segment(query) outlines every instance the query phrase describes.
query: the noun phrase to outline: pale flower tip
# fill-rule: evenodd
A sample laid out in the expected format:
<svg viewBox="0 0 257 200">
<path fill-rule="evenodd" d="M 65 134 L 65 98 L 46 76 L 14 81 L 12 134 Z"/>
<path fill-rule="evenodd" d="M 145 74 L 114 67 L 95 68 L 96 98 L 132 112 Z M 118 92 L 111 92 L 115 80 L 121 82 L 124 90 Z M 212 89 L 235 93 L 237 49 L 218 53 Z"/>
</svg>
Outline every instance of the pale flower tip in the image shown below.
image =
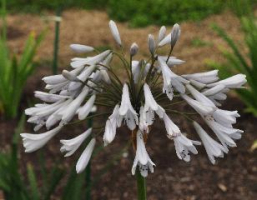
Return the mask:
<svg viewBox="0 0 257 200">
<path fill-rule="evenodd" d="M 166 27 L 164 26 L 162 26 L 159 31 L 158 39 L 158 43 L 159 42 L 164 39 L 166 31 Z"/>
<path fill-rule="evenodd" d="M 76 170 L 78 174 L 83 172 L 84 170 L 87 166 L 89 162 L 93 152 L 96 141 L 96 140 L 94 137 L 89 143 L 86 148 L 81 155 L 76 165 Z"/>
<path fill-rule="evenodd" d="M 77 77 L 73 74 L 66 70 L 63 70 L 62 73 L 63 77 L 67 79 L 67 80 L 74 81 L 79 81 Z"/>
<path fill-rule="evenodd" d="M 84 45 L 76 44 L 71 44 L 70 47 L 74 52 L 79 53 L 84 53 L 91 52 L 95 49 L 93 47 Z"/>
<path fill-rule="evenodd" d="M 148 43 L 149 51 L 150 51 L 152 55 L 154 55 L 155 49 L 155 45 L 154 36 L 150 34 L 148 36 Z"/>
<path fill-rule="evenodd" d="M 179 24 L 176 23 L 176 25 L 175 23 L 172 29 L 171 36 L 171 42 L 170 43 L 172 47 L 174 47 L 176 43 L 180 36 L 181 32 Z"/>
<path fill-rule="evenodd" d="M 116 41 L 119 46 L 122 46 L 122 44 L 120 36 L 116 23 L 112 20 L 110 20 L 109 25 L 109 27 L 113 36 L 115 41 Z"/>
<path fill-rule="evenodd" d="M 137 44 L 135 43 L 134 42 L 131 46 L 130 50 L 130 54 L 131 56 L 135 56 L 137 53 L 139 48 Z"/>
</svg>

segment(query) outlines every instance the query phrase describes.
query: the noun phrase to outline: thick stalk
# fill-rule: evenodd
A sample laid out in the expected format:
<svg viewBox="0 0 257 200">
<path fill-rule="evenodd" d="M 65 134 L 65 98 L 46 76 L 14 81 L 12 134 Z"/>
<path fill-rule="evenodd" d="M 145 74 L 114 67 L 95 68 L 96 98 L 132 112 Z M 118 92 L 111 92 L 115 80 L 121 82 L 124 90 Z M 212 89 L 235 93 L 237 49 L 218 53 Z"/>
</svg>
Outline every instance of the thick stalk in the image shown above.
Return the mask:
<svg viewBox="0 0 257 200">
<path fill-rule="evenodd" d="M 137 192 L 138 200 L 146 200 L 146 182 L 145 178 L 141 175 L 139 170 L 138 168 L 136 172 L 137 182 Z"/>
</svg>

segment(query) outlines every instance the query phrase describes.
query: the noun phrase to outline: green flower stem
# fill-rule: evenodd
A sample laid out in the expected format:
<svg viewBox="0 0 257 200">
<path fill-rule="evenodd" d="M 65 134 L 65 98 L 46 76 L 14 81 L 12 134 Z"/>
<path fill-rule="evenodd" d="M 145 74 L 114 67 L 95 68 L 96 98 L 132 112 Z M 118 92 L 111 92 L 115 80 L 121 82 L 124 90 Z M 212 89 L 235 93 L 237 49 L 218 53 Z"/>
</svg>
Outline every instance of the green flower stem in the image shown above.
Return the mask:
<svg viewBox="0 0 257 200">
<path fill-rule="evenodd" d="M 141 175 L 139 170 L 138 168 L 136 172 L 137 184 L 137 188 L 138 200 L 146 200 L 146 182 L 145 178 Z"/>
</svg>

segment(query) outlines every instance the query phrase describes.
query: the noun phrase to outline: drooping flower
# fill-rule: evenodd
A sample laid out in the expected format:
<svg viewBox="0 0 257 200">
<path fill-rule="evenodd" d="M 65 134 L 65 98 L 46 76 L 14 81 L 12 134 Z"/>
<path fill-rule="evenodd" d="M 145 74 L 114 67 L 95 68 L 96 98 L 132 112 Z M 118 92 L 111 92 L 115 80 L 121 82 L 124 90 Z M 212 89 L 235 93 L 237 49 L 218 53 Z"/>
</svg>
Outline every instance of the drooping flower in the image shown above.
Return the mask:
<svg viewBox="0 0 257 200">
<path fill-rule="evenodd" d="M 190 154 L 189 153 L 197 154 L 198 152 L 195 147 L 194 145 L 201 145 L 201 142 L 197 141 L 194 141 L 189 139 L 181 133 L 182 134 L 176 135 L 178 136 L 173 137 L 176 152 L 179 159 L 183 159 L 184 161 L 189 162 L 191 158 Z"/>
<path fill-rule="evenodd" d="M 80 135 L 72 139 L 66 140 L 60 140 L 60 141 L 62 144 L 63 145 L 60 150 L 62 152 L 66 152 L 65 157 L 68 157 L 75 153 L 75 152 L 81 145 L 86 138 L 91 134 L 92 130 L 91 128 L 89 129 Z"/>
<path fill-rule="evenodd" d="M 79 120 L 84 120 L 88 115 L 90 113 L 95 101 L 96 97 L 95 95 L 92 95 L 88 101 L 80 108 L 79 108 L 77 112 L 78 112 L 78 116 Z"/>
<path fill-rule="evenodd" d="M 224 148 L 224 147 L 209 136 L 205 131 L 197 122 L 193 122 L 194 127 L 200 137 L 202 141 L 208 156 L 212 164 L 215 164 L 215 157 L 219 157 L 223 158 L 224 157 L 224 153 L 228 153 L 228 149 Z"/>
<path fill-rule="evenodd" d="M 82 153 L 76 165 L 76 170 L 78 174 L 83 172 L 83 171 L 86 167 L 87 166 L 90 159 L 92 155 L 96 141 L 94 137 L 89 143 L 85 149 Z"/>
<path fill-rule="evenodd" d="M 105 130 L 103 138 L 105 146 L 109 144 L 114 140 L 116 133 L 117 126 L 118 127 L 120 127 L 122 122 L 122 118 L 119 114 L 119 105 L 116 105 L 111 116 L 109 116 L 109 118 L 106 123 Z"/>
<path fill-rule="evenodd" d="M 41 148 L 53 137 L 61 130 L 62 126 L 63 125 L 59 125 L 59 126 L 51 130 L 44 133 L 38 134 L 22 133 L 20 134 L 23 140 L 23 145 L 25 149 L 25 153 L 26 151 L 28 153 L 33 152 Z"/>
<path fill-rule="evenodd" d="M 133 163 L 132 170 L 132 174 L 135 175 L 135 172 L 138 165 L 139 167 L 139 169 L 142 176 L 145 177 L 148 175 L 148 171 L 150 171 L 152 174 L 154 171 L 154 167 L 155 165 L 150 158 L 146 150 L 145 145 L 143 140 L 143 136 L 141 131 L 139 130 L 138 129 L 136 138 L 137 144 L 136 142 L 137 146 L 136 155 Z"/>
<path fill-rule="evenodd" d="M 182 134 L 181 133 L 181 132 L 177 125 L 175 124 L 174 123 L 169 117 L 166 113 L 164 113 L 163 118 L 163 119 L 167 133 L 168 138 L 172 139 Z"/>
<path fill-rule="evenodd" d="M 137 124 L 138 124 L 138 118 L 137 113 L 132 106 L 130 101 L 129 90 L 127 84 L 124 84 L 122 94 L 121 104 L 119 109 L 119 113 L 125 120 L 127 125 L 130 130 L 134 130 L 135 129 Z"/>
</svg>

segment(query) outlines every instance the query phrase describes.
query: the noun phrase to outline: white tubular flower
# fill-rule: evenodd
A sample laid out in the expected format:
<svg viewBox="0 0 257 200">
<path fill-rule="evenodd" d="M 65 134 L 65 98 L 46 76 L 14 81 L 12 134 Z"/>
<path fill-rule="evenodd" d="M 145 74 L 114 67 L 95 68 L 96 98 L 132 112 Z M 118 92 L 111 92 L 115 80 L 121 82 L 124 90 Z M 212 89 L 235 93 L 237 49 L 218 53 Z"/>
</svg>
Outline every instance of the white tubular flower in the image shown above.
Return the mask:
<svg viewBox="0 0 257 200">
<path fill-rule="evenodd" d="M 86 167 L 88 164 L 95 146 L 96 140 L 94 137 L 89 143 L 86 148 L 81 155 L 76 165 L 76 170 L 78 174 L 83 172 Z"/>
<path fill-rule="evenodd" d="M 182 134 L 181 133 L 181 132 L 177 125 L 173 123 L 173 122 L 166 113 L 164 113 L 163 118 L 163 119 L 167 133 L 167 137 L 171 139 L 172 139 Z"/>
<path fill-rule="evenodd" d="M 198 89 L 200 90 L 206 87 L 206 84 L 202 83 L 199 82 L 191 79 L 189 80 L 191 85 L 192 85 Z"/>
<path fill-rule="evenodd" d="M 60 150 L 62 153 L 66 152 L 66 155 L 65 153 L 64 157 L 68 157 L 74 154 L 76 151 L 90 134 L 91 134 L 92 130 L 91 128 L 89 129 L 83 133 L 76 137 L 72 139 L 66 140 L 60 140 L 61 144 L 63 145 L 60 149 Z"/>
<path fill-rule="evenodd" d="M 224 157 L 224 153 L 228 153 L 228 149 L 224 148 L 224 147 L 209 136 L 205 131 L 197 122 L 193 122 L 194 127 L 202 141 L 209 159 L 212 164 L 215 164 L 215 157 L 219 157 L 222 158 Z"/>
<path fill-rule="evenodd" d="M 126 123 L 130 130 L 134 130 L 136 126 L 138 123 L 138 117 L 136 112 L 132 106 L 130 101 L 129 92 L 127 84 L 124 84 L 123 89 L 121 104 L 120 108 L 119 109 L 119 114 L 125 119 Z"/>
<path fill-rule="evenodd" d="M 240 116 L 237 111 L 230 111 L 219 109 L 218 109 L 213 113 L 213 117 L 218 123 L 224 125 L 222 126 L 231 127 L 233 126 L 231 125 L 236 123 L 236 118 Z"/>
<path fill-rule="evenodd" d="M 51 130 L 44 133 L 38 134 L 22 133 L 20 134 L 23 140 L 23 144 L 26 153 L 30 153 L 35 151 L 41 148 L 53 137 L 60 131 L 63 126 L 59 125 L 59 126 Z"/>
<path fill-rule="evenodd" d="M 140 73 L 140 62 L 138 61 L 132 61 L 132 69 L 133 79 L 135 83 L 138 83 L 138 81 Z"/>
<path fill-rule="evenodd" d="M 163 59 L 158 57 L 158 60 L 161 67 L 163 78 L 163 84 L 164 84 L 163 88 L 163 92 L 166 93 L 170 100 L 172 100 L 173 96 L 173 92 L 172 94 L 173 89 L 171 88 L 172 86 L 176 89 L 175 90 L 183 94 L 184 92 L 185 94 L 185 88 L 184 84 L 189 82 L 187 81 L 181 77 L 177 75 L 170 70 L 168 66 Z"/>
<path fill-rule="evenodd" d="M 186 137 L 181 133 L 181 134 L 173 138 L 175 146 L 176 153 L 179 159 L 183 159 L 184 161 L 189 162 L 191 158 L 191 156 L 189 154 L 190 152 L 194 154 L 197 154 L 198 152 L 195 147 L 194 145 L 200 145 L 202 144 L 198 141 L 195 141 L 191 140 Z"/>
<path fill-rule="evenodd" d="M 103 135 L 104 146 L 106 146 L 111 143 L 114 139 L 116 134 L 116 130 L 117 126 L 116 128 L 115 124 L 112 123 L 111 120 L 108 119 L 106 122 L 104 136 Z"/>
<path fill-rule="evenodd" d="M 139 48 L 137 44 L 135 43 L 134 42 L 131 46 L 130 50 L 130 54 L 131 56 L 135 56 L 137 53 Z"/>
<path fill-rule="evenodd" d="M 241 138 L 241 134 L 244 132 L 242 130 L 231 128 L 233 127 L 227 127 L 214 121 L 212 117 L 208 116 L 205 116 L 204 119 L 205 121 L 208 125 L 213 131 L 216 135 L 225 149 L 228 150 L 227 146 L 228 147 L 236 147 L 236 142 L 235 144 L 234 140 L 237 140 Z"/>
<path fill-rule="evenodd" d="M 93 65 L 91 66 L 90 66 L 84 69 L 81 74 L 77 77 L 80 81 L 85 82 L 89 77 L 95 69 L 96 67 L 97 66 Z"/>
<path fill-rule="evenodd" d="M 122 118 L 119 114 L 119 105 L 116 105 L 111 116 L 110 115 L 106 123 L 105 130 L 103 138 L 104 144 L 106 146 L 111 143 L 114 139 L 116 134 L 116 129 L 121 126 Z"/>
<path fill-rule="evenodd" d="M 49 93 L 56 93 L 65 89 L 67 89 L 68 85 L 68 84 L 71 82 L 66 79 L 65 80 L 67 81 L 57 84 L 53 85 L 49 85 L 49 84 L 45 86 L 45 89 L 50 90 Z"/>
<path fill-rule="evenodd" d="M 73 73 L 66 70 L 64 70 L 63 69 L 62 74 L 67 80 L 71 81 L 75 81 L 75 82 L 79 81 L 79 80 L 76 75 L 76 74 Z"/>
<path fill-rule="evenodd" d="M 72 99 L 69 99 L 63 103 L 61 107 L 48 117 L 48 118 L 45 123 L 45 125 L 47 129 L 48 130 L 53 126 L 57 124 L 61 119 L 62 118 L 62 114 L 72 101 Z"/>
<path fill-rule="evenodd" d="M 64 101 L 65 100 L 60 100 L 52 104 L 45 104 L 44 106 L 36 107 L 29 108 L 25 110 L 25 114 L 28 115 L 40 117 L 42 118 L 47 116 L 53 113 L 61 107 Z"/>
<path fill-rule="evenodd" d="M 153 121 L 154 115 L 154 113 L 153 112 L 149 112 L 149 113 L 147 116 L 143 106 L 141 106 L 140 109 L 139 127 L 139 129 L 143 132 L 149 133 L 149 125 L 151 125 Z"/>
<path fill-rule="evenodd" d="M 202 103 L 203 104 L 207 106 L 213 107 L 215 109 L 216 106 L 215 105 L 210 99 L 203 94 L 201 93 L 193 87 L 192 86 L 188 84 L 187 86 L 186 84 L 186 87 L 192 95 L 197 101 Z"/>
<path fill-rule="evenodd" d="M 154 118 L 154 112 L 155 112 L 160 116 L 158 117 L 163 118 L 163 116 L 165 112 L 163 108 L 157 104 L 157 103 L 154 98 L 148 85 L 148 84 L 145 83 L 143 88 L 144 90 L 145 103 L 144 108 L 144 112 L 146 112 L 146 116 L 151 115 L 153 115 L 152 122 L 153 122 Z M 150 119 L 152 118 L 150 117 L 146 117 Z M 150 124 L 149 125 L 153 124 L 152 123 Z"/>
<path fill-rule="evenodd" d="M 221 92 L 225 89 L 225 86 L 222 84 L 218 84 L 220 85 L 217 85 L 209 89 L 203 91 L 202 94 L 204 94 L 206 96 L 212 96 Z"/>
<path fill-rule="evenodd" d="M 155 111 L 159 110 L 158 109 L 158 105 L 159 106 L 155 100 L 148 85 L 148 84 L 145 83 L 143 87 L 144 91 L 145 103 L 145 110 L 147 110 L 151 109 Z"/>
<path fill-rule="evenodd" d="M 59 95 L 55 94 L 51 94 L 39 91 L 35 91 L 35 97 L 45 102 L 49 103 L 53 103 L 58 101 L 61 100 L 69 98 L 69 96 Z"/>
<path fill-rule="evenodd" d="M 91 96 L 89 100 L 85 103 L 85 105 L 80 108 L 79 108 L 78 112 L 78 116 L 79 120 L 84 120 L 88 115 L 90 113 L 95 101 L 96 97 L 94 94 L 93 96 Z"/>
<path fill-rule="evenodd" d="M 167 64 L 169 67 L 173 67 L 175 65 L 180 65 L 185 63 L 185 61 L 175 58 L 177 57 L 170 56 L 172 57 L 169 57 Z M 162 58 L 160 59 L 167 60 L 167 56 L 158 56 Z"/>
<path fill-rule="evenodd" d="M 150 34 L 148 36 L 148 43 L 149 51 L 150 51 L 152 55 L 154 55 L 155 49 L 155 45 L 154 36 Z"/>
<path fill-rule="evenodd" d="M 200 102 L 193 99 L 186 95 L 182 95 L 182 98 L 194 109 L 201 115 L 207 115 L 213 113 L 215 109 L 214 107 L 206 105 Z"/>
<path fill-rule="evenodd" d="M 192 80 L 190 79 L 197 81 L 201 83 L 207 84 L 212 83 L 218 80 L 219 79 L 218 76 L 218 70 L 211 70 L 213 71 L 205 72 L 197 73 L 185 75 L 182 75 L 182 77 L 187 78 L 185 79 Z"/>
<path fill-rule="evenodd" d="M 94 51 L 94 48 L 90 46 L 78 44 L 71 44 L 70 47 L 74 52 L 79 53 L 86 53 Z"/>
<path fill-rule="evenodd" d="M 154 167 L 155 165 L 150 158 L 146 150 L 145 145 L 143 140 L 143 136 L 140 130 L 138 130 L 137 133 L 137 146 L 136 155 L 133 164 L 132 171 L 132 175 L 135 175 L 135 172 L 138 165 L 140 172 L 143 177 L 147 177 L 148 176 L 148 172 L 149 170 L 152 174 L 154 171 L 153 165 Z"/>
<path fill-rule="evenodd" d="M 67 81 L 62 75 L 50 75 L 52 76 L 47 76 L 42 79 L 46 84 L 53 85 L 59 84 L 64 82 Z"/>
<path fill-rule="evenodd" d="M 231 77 L 225 79 L 217 82 L 215 83 L 209 84 L 208 87 L 211 87 L 222 84 L 223 85 L 228 88 L 242 88 L 243 85 L 247 82 L 246 77 L 246 75 L 242 74 L 239 74 L 235 75 Z"/>
<path fill-rule="evenodd" d="M 70 62 L 71 67 L 76 68 L 87 65 L 96 65 L 96 64 L 101 62 L 112 52 L 109 50 L 107 50 L 97 55 L 92 57 L 82 58 L 73 58 L 71 64 Z"/>
<path fill-rule="evenodd" d="M 114 21 L 110 20 L 109 25 L 109 27 L 113 36 L 115 41 L 116 41 L 119 46 L 122 46 L 122 44 L 120 36 L 116 23 Z"/>
<path fill-rule="evenodd" d="M 158 38 L 158 43 L 162 40 L 164 39 L 166 32 L 166 27 L 164 26 L 162 26 L 159 31 Z"/>
<path fill-rule="evenodd" d="M 111 82 L 110 78 L 106 70 L 100 70 L 100 72 L 102 79 L 105 83 L 110 84 Z"/>
<path fill-rule="evenodd" d="M 109 55 L 100 63 L 108 67 L 112 59 L 113 55 L 112 53 L 107 54 Z M 104 68 L 104 67 L 100 65 L 99 69 L 100 68 L 101 69 L 105 69 L 106 70 L 106 68 Z"/>
<path fill-rule="evenodd" d="M 89 91 L 88 87 L 86 86 L 85 85 L 81 92 L 76 98 L 76 99 L 73 100 L 63 113 L 62 119 L 61 119 L 63 124 L 67 124 L 73 117 L 76 113 L 77 111 L 84 99 L 87 95 Z"/>
</svg>

